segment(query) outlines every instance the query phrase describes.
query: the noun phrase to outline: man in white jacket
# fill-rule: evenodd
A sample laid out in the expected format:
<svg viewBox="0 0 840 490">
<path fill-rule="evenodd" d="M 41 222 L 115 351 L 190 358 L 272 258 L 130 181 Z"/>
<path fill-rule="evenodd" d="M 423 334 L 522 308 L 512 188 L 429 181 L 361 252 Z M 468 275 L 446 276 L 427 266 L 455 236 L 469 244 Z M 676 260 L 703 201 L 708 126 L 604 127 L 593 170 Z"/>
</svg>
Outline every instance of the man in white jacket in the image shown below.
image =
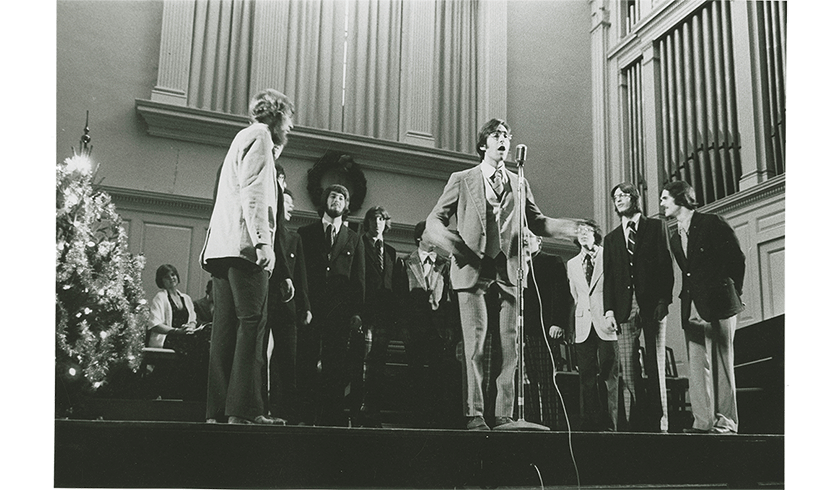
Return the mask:
<svg viewBox="0 0 840 490">
<path fill-rule="evenodd" d="M 594 221 L 587 220 L 579 224 L 575 241 L 581 248 L 581 252 L 567 263 L 567 271 L 571 292 L 575 303 L 574 334 L 567 332 L 567 341 L 575 341 L 580 379 L 582 430 L 599 430 L 615 431 L 617 426 L 619 382 L 618 347 L 616 329 L 607 323 L 604 317 L 603 290 L 604 272 L 600 229 Z"/>
<path fill-rule="evenodd" d="M 286 142 L 286 135 L 292 128 L 293 104 L 284 94 L 272 89 L 267 89 L 257 94 L 250 102 L 249 111 L 253 123 L 238 133 L 233 141 L 218 175 L 214 206 L 201 259 L 202 267 L 212 274 L 215 307 L 211 340 L 206 416 L 209 423 L 227 417 L 227 423 L 249 423 L 268 424 L 282 422 L 265 416 L 265 401 L 262 394 L 262 372 L 266 362 L 263 341 L 265 334 L 269 275 L 273 272 L 285 279 L 286 301 L 293 295 L 292 281 L 283 254 L 276 254 L 273 249 L 278 197 L 275 162 Z"/>
</svg>

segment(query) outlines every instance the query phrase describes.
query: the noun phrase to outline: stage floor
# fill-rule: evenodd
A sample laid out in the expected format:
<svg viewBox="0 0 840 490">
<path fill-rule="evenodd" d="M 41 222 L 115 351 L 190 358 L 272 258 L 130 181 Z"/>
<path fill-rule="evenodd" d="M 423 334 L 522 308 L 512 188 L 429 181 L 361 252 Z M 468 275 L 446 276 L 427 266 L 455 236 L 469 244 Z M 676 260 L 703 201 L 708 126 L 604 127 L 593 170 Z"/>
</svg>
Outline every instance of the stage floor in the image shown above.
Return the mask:
<svg viewBox="0 0 840 490">
<path fill-rule="evenodd" d="M 461 430 L 345 428 L 211 424 L 192 422 L 55 420 L 55 487 L 160 488 L 578 488 L 784 488 L 784 435 L 737 435 L 559 432 L 470 432 Z"/>
</svg>

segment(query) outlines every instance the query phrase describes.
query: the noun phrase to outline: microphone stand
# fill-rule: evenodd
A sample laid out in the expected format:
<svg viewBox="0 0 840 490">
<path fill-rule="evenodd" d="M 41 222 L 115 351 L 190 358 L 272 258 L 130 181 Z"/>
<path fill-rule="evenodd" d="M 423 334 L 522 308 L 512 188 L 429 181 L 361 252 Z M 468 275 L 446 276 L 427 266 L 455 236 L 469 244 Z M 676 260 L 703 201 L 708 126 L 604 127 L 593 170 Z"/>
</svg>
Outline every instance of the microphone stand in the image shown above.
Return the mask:
<svg viewBox="0 0 840 490">
<path fill-rule="evenodd" d="M 518 174 L 517 202 L 518 210 L 518 230 L 520 243 L 518 249 L 519 261 L 517 275 L 517 292 L 516 297 L 518 340 L 518 372 L 517 379 L 518 401 L 518 419 L 509 423 L 496 426 L 494 430 L 521 431 L 549 431 L 548 427 L 539 424 L 526 421 L 524 417 L 525 400 L 524 387 L 525 372 L 524 367 L 524 314 L 525 260 L 525 248 L 527 241 L 525 234 L 526 229 L 524 181 L 525 145 L 518 145 L 516 158 Z"/>
</svg>

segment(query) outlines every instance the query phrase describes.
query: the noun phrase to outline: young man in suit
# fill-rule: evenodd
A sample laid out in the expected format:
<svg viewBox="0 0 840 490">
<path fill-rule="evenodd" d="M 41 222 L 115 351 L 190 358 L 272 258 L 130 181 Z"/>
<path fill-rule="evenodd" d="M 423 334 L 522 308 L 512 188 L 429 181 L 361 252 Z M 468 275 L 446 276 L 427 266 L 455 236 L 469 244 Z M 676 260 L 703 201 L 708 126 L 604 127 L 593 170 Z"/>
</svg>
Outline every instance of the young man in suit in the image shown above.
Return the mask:
<svg viewBox="0 0 840 490">
<path fill-rule="evenodd" d="M 687 348 L 689 367 L 689 392 L 694 423 L 685 432 L 737 433 L 738 427 L 733 345 L 738 313 L 744 310 L 741 298 L 745 269 L 745 256 L 733 229 L 722 217 L 696 211 L 697 204 L 694 189 L 683 180 L 667 183 L 662 192 L 660 202 L 666 217 L 676 218 L 678 232 L 671 236 L 671 244 L 677 263 L 682 271 L 681 318 Z"/>
<path fill-rule="evenodd" d="M 492 287 L 499 291 L 501 306 L 499 315 L 502 367 L 496 380 L 495 427 L 502 428 L 512 422 L 515 384 L 514 380 L 518 358 L 517 340 L 516 281 L 519 265 L 519 249 L 522 241 L 519 235 L 519 207 L 517 203 L 518 176 L 505 168 L 504 161 L 511 146 L 511 130 L 507 123 L 499 119 L 490 119 L 479 131 L 475 148 L 482 161 L 473 168 L 452 173 L 438 201 L 427 218 L 427 236 L 432 243 L 453 255 L 454 263 L 450 273 L 453 287 L 458 296 L 463 336 L 466 368 L 465 413 L 467 430 L 490 430 L 483 416 L 484 396 L 482 392 L 484 345 L 488 322 L 486 294 Z M 536 205 L 526 180 L 524 200 L 527 227 L 536 235 L 572 239 L 577 224 L 571 220 L 550 218 L 542 214 Z M 457 229 L 447 229 L 453 216 L 457 218 Z"/>
<path fill-rule="evenodd" d="M 384 234 L 390 230 L 391 216 L 382 206 L 373 206 L 366 212 L 363 223 L 364 233 L 362 237 L 365 253 L 365 302 L 362 314 L 363 329 L 361 333 L 354 334 L 351 339 L 351 351 L 353 378 L 351 385 L 351 417 L 354 426 L 381 427 L 380 411 L 383 394 L 383 382 L 387 349 L 390 340 L 396 327 L 398 305 L 394 289 L 396 270 L 399 266 L 395 249 L 384 241 Z"/>
<path fill-rule="evenodd" d="M 587 220 L 579 225 L 576 242 L 580 247 L 580 253 L 568 261 L 568 278 L 575 306 L 575 318 L 573 335 L 569 335 L 575 344 L 580 378 L 580 399 L 583 430 L 598 431 L 616 431 L 618 418 L 619 368 L 619 352 L 615 324 L 607 324 L 604 314 L 603 296 L 604 275 L 603 254 L 600 229 L 594 221 Z"/>
<path fill-rule="evenodd" d="M 415 225 L 414 236 L 417 248 L 401 262 L 396 288 L 398 294 L 409 375 L 410 402 L 413 410 L 417 427 L 459 428 L 461 424 L 461 367 L 455 355 L 455 347 L 460 339 L 460 331 L 457 301 L 452 290 L 449 274 L 450 262 L 448 258 L 437 253 L 435 246 L 423 238 L 426 225 L 424 220 Z"/>
<path fill-rule="evenodd" d="M 299 234 L 285 227 L 275 235 L 275 249 L 284 253 L 287 264 L 293 276 L 296 292 L 293 301 L 282 302 L 282 285 L 278 279 L 271 277 L 269 281 L 268 312 L 268 324 L 273 343 L 268 363 L 267 380 L 263 383 L 267 391 L 268 408 L 272 416 L 294 423 L 299 421 L 299 402 L 297 398 L 297 332 L 299 324 L 304 328 L 311 322 L 312 316 L 308 295 L 308 283 L 306 273 L 303 245 Z M 282 197 L 284 202 L 282 208 L 284 223 L 289 224 L 294 206 L 294 199 L 291 191 L 285 188 L 285 179 L 279 179 L 283 168 L 278 166 L 278 181 L 283 189 Z M 270 339 L 266 335 L 265 344 L 267 350 Z"/>
<path fill-rule="evenodd" d="M 621 219 L 621 224 L 604 238 L 604 310 L 609 329 L 613 331 L 617 329 L 622 373 L 625 415 L 630 421 L 631 429 L 668 432 L 667 394 L 665 384 L 665 347 L 666 319 L 671 301 L 674 277 L 664 220 L 642 216 L 638 190 L 631 183 L 622 183 L 612 188 L 611 195 L 615 210 Z M 645 355 L 644 366 L 648 379 L 647 391 L 641 384 L 642 379 L 638 353 L 640 345 L 639 341 L 642 331 L 645 337 Z"/>
<path fill-rule="evenodd" d="M 292 129 L 293 106 L 286 96 L 271 88 L 259 93 L 251 100 L 249 108 L 252 124 L 239 132 L 234 139 L 219 172 L 210 224 L 200 260 L 203 268 L 212 274 L 215 307 L 211 337 L 206 415 L 209 423 L 225 417 L 229 423 L 249 423 L 268 424 L 279 422 L 266 417 L 262 386 L 262 375 L 266 361 L 264 347 L 269 276 L 273 273 L 280 276 L 284 285 L 283 299 L 287 301 L 295 294 L 286 260 L 277 260 L 273 249 L 278 195 L 274 161 L 285 145 L 287 133 Z"/>
<path fill-rule="evenodd" d="M 351 332 L 360 332 L 362 327 L 361 316 L 365 298 L 365 264 L 364 247 L 360 236 L 346 225 L 346 217 L 349 212 L 349 191 L 341 184 L 332 184 L 324 190 L 321 198 L 322 218 L 316 222 L 298 229 L 306 254 L 306 268 L 313 322 L 309 326 L 301 329 L 298 345 L 298 360 L 299 380 L 306 391 L 303 423 L 345 427 L 349 424 L 344 411 L 344 391 L 349 380 L 347 358 Z M 320 381 L 317 371 L 320 351 Z"/>
</svg>

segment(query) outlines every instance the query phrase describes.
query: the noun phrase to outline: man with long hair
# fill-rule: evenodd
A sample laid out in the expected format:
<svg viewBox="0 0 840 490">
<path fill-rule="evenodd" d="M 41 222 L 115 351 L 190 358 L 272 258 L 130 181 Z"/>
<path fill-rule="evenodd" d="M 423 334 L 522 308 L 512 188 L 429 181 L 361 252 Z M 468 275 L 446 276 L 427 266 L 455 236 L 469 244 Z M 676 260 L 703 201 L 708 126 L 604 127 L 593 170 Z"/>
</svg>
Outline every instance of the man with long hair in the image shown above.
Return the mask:
<svg viewBox="0 0 840 490">
<path fill-rule="evenodd" d="M 738 423 L 733 347 L 738 313 L 744 310 L 741 299 L 745 270 L 745 257 L 732 227 L 720 216 L 696 211 L 697 205 L 694 189 L 683 180 L 666 184 L 659 199 L 666 217 L 676 218 L 678 231 L 671 236 L 671 244 L 677 263 L 682 271 L 681 318 L 687 348 L 689 368 L 689 392 L 694 423 L 683 432 L 709 432 L 721 434 L 738 433 Z"/>
<path fill-rule="evenodd" d="M 662 219 L 645 217 L 641 212 L 639 192 L 634 185 L 626 182 L 615 186 L 609 195 L 622 222 L 604 238 L 604 310 L 609 330 L 618 331 L 625 416 L 629 420 L 631 429 L 665 432 L 669 429 L 665 380 L 665 340 L 668 309 L 671 302 L 674 277 L 665 224 Z M 643 386 L 639 360 L 640 336 L 643 331 L 645 342 L 645 358 L 644 367 L 648 380 L 647 386 Z"/>
<path fill-rule="evenodd" d="M 206 415 L 208 422 L 215 422 L 226 416 L 228 423 L 246 423 L 269 424 L 281 422 L 265 416 L 262 382 L 266 359 L 263 343 L 265 337 L 268 284 L 270 274 L 278 274 L 283 281 L 284 300 L 288 301 L 294 294 L 291 276 L 284 259 L 277 260 L 274 247 L 278 193 L 274 160 L 281 153 L 293 124 L 294 106 L 285 95 L 273 89 L 265 89 L 253 97 L 248 108 L 253 123 L 235 136 L 218 174 L 213 209 L 206 239 L 201 255 L 201 264 L 212 276 L 215 307 L 211 340 Z"/>
</svg>

